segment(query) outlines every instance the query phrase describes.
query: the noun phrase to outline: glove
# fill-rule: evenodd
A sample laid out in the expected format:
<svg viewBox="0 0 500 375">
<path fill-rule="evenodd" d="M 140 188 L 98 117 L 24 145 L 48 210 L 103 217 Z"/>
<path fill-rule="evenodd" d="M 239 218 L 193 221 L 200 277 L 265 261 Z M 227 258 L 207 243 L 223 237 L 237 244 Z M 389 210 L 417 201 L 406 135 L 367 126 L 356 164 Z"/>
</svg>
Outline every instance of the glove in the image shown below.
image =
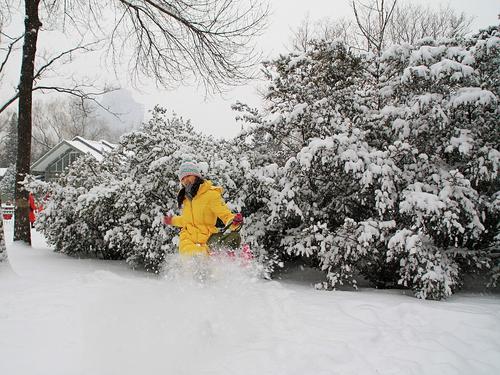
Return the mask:
<svg viewBox="0 0 500 375">
<path fill-rule="evenodd" d="M 241 213 L 237 213 L 233 219 L 232 223 L 234 226 L 238 226 L 242 225 L 244 220 L 243 219 L 243 215 Z"/>
<path fill-rule="evenodd" d="M 169 215 L 167 215 L 163 217 L 163 224 L 168 225 L 172 225 L 172 220 L 173 216 Z"/>
</svg>

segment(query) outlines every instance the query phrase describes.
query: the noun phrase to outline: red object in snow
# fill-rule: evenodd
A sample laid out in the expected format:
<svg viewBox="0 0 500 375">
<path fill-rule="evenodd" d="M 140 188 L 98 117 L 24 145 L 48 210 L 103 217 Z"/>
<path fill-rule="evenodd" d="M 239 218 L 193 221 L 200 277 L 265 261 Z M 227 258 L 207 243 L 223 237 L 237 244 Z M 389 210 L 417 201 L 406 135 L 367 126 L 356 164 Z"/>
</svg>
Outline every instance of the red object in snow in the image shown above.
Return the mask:
<svg viewBox="0 0 500 375">
<path fill-rule="evenodd" d="M 31 224 L 33 224 L 35 220 L 35 214 L 36 206 L 33 195 L 30 192 L 29 197 L 29 209 L 30 207 L 29 214 L 29 220 Z"/>
<path fill-rule="evenodd" d="M 0 209 L 1 215 L 2 213 L 3 220 L 11 220 L 13 217 L 15 207 L 9 202 L 10 203 L 2 204 L 2 205 Z"/>
</svg>

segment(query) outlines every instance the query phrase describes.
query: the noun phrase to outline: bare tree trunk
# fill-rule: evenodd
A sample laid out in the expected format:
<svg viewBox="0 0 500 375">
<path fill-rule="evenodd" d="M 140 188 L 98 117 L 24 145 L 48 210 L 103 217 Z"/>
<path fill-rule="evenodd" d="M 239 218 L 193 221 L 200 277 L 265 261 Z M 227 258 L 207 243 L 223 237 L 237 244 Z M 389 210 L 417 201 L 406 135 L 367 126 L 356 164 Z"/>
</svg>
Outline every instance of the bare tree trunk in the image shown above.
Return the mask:
<svg viewBox="0 0 500 375">
<path fill-rule="evenodd" d="M 1 209 L 1 196 L 0 199 L 0 263 L 5 262 L 8 260 L 8 259 L 5 242 L 5 238 L 3 226 L 3 213 Z"/>
<path fill-rule="evenodd" d="M 371 0 L 366 4 L 360 0 L 352 0 L 351 5 L 353 9 L 355 18 L 360 34 L 365 40 L 367 44 L 366 49 L 367 51 L 371 51 L 380 56 L 387 42 L 387 32 L 398 0 L 391 0 L 385 3 L 385 0 Z"/>
<path fill-rule="evenodd" d="M 18 142 L 15 195 L 16 201 L 15 218 L 14 241 L 24 241 L 31 246 L 31 237 L 29 217 L 29 213 L 28 192 L 22 188 L 19 182 L 23 181 L 26 175 L 30 172 L 31 152 L 32 118 L 32 94 L 34 79 L 34 66 L 37 44 L 38 32 L 41 25 L 38 14 L 39 4 L 40 0 L 25 0 L 25 29 L 21 73 L 19 87 Z"/>
</svg>

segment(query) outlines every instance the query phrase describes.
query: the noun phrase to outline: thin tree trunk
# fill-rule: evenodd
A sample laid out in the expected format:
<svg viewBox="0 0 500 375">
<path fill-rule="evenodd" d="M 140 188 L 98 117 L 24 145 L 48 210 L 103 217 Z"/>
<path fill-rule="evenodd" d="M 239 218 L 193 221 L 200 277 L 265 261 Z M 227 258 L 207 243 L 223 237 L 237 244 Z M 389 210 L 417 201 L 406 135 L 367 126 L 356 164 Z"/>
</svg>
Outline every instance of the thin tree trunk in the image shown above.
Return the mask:
<svg viewBox="0 0 500 375">
<path fill-rule="evenodd" d="M 29 217 L 29 213 L 28 192 L 22 188 L 19 184 L 30 171 L 30 164 L 32 124 L 32 93 L 34 77 L 34 66 L 37 44 L 38 31 L 41 26 L 38 13 L 39 4 L 40 0 L 25 0 L 25 30 L 21 71 L 20 82 L 18 88 L 19 93 L 18 128 L 18 142 L 16 172 L 16 180 L 15 193 L 16 201 L 15 218 L 14 241 L 23 241 L 31 245 L 31 237 Z"/>
<path fill-rule="evenodd" d="M 1 196 L 0 198 L 0 263 L 5 262 L 6 262 L 8 258 L 6 249 L 5 240 L 5 236 L 3 226 L 3 213 L 1 209 Z"/>
</svg>

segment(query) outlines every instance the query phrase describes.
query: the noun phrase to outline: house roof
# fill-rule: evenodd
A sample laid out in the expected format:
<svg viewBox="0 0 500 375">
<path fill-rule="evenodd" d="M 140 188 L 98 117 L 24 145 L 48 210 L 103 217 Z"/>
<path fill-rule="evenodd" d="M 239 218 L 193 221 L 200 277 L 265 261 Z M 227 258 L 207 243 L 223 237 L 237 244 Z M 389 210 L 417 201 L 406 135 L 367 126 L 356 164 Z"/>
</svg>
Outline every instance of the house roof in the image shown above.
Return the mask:
<svg viewBox="0 0 500 375">
<path fill-rule="evenodd" d="M 92 141 L 76 135 L 71 141 L 64 140 L 55 146 L 35 162 L 31 167 L 31 172 L 42 172 L 46 170 L 48 166 L 69 150 L 73 149 L 84 154 L 91 154 L 96 160 L 101 161 L 105 153 L 110 151 L 117 146 L 116 145 L 103 140 L 99 141 Z"/>
<path fill-rule="evenodd" d="M 7 172 L 8 168 L 0 168 L 0 178 L 2 178 L 5 174 Z"/>
</svg>

